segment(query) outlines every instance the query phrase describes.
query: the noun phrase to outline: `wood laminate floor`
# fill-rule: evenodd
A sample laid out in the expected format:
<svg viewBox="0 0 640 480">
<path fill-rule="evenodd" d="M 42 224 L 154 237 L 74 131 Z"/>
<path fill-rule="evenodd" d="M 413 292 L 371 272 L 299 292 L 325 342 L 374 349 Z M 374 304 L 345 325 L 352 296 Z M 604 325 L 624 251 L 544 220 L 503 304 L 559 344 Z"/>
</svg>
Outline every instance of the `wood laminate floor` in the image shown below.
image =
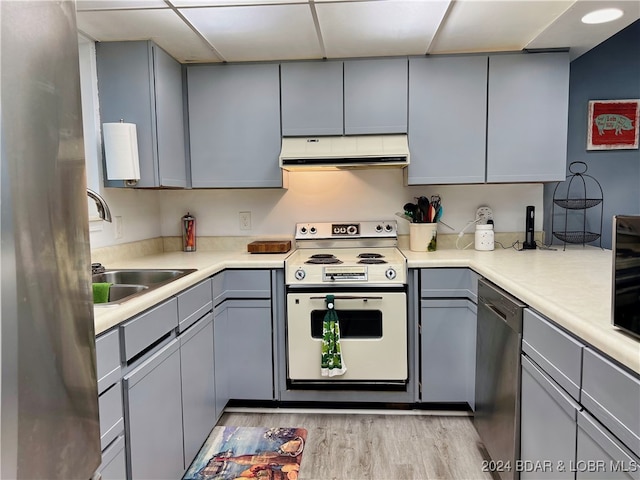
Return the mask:
<svg viewBox="0 0 640 480">
<path fill-rule="evenodd" d="M 309 432 L 299 475 L 299 480 L 394 480 L 461 479 L 470 480 L 483 479 L 492 480 L 492 475 L 483 471 L 482 445 L 469 416 L 398 415 L 379 413 L 322 413 L 307 411 L 279 413 L 275 410 L 261 413 L 239 412 L 224 413 L 217 425 L 260 427 L 302 427 Z"/>
</svg>

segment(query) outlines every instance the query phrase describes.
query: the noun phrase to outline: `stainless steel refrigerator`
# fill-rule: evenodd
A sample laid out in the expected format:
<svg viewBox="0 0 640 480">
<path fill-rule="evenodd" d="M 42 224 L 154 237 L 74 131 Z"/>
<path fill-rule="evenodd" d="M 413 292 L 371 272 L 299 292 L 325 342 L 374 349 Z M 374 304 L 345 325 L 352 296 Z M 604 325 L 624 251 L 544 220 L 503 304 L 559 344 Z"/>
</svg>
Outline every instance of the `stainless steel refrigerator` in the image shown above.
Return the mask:
<svg viewBox="0 0 640 480">
<path fill-rule="evenodd" d="M 75 6 L 73 1 L 22 1 L 0 0 L 1 91 L 0 148 L 0 225 L 1 241 L 0 264 L 0 353 L 1 357 L 0 474 L 1 479 L 89 479 L 100 463 L 100 447 L 88 223 Z"/>
</svg>

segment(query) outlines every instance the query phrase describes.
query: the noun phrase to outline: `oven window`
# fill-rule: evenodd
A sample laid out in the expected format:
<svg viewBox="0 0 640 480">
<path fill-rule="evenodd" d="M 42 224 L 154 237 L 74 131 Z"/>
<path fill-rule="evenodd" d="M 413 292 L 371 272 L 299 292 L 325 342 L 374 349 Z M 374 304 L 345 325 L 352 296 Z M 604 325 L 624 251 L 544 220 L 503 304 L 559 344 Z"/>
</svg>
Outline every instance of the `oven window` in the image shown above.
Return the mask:
<svg viewBox="0 0 640 480">
<path fill-rule="evenodd" d="M 336 310 L 339 321 L 341 339 L 356 338 L 382 338 L 382 312 L 378 310 Z M 311 313 L 311 330 L 312 338 L 322 339 L 323 321 L 327 310 L 313 310 Z"/>
</svg>

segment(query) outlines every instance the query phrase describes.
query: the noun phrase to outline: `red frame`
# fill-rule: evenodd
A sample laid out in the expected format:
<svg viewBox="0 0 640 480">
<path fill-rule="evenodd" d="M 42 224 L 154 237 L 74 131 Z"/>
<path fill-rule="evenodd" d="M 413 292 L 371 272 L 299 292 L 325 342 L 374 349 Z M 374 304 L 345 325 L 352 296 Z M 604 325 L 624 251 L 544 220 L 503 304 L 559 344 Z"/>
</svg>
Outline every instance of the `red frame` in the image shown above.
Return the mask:
<svg viewBox="0 0 640 480">
<path fill-rule="evenodd" d="M 640 99 L 628 99 L 626 100 L 589 100 L 588 117 L 587 150 L 639 149 L 639 133 Z"/>
</svg>

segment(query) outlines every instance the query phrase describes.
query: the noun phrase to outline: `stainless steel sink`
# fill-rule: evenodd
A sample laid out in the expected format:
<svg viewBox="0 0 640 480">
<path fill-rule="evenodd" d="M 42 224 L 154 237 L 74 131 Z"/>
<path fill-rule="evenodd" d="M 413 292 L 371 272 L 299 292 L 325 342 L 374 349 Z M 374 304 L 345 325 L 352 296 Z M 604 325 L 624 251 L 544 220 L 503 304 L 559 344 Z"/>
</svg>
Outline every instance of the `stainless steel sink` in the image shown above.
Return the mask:
<svg viewBox="0 0 640 480">
<path fill-rule="evenodd" d="M 92 275 L 92 283 L 111 283 L 109 291 L 109 301 L 105 303 L 96 303 L 95 306 L 110 306 L 117 305 L 167 284 L 195 271 L 195 269 L 119 269 L 117 270 L 107 270 L 104 272 Z"/>
</svg>

